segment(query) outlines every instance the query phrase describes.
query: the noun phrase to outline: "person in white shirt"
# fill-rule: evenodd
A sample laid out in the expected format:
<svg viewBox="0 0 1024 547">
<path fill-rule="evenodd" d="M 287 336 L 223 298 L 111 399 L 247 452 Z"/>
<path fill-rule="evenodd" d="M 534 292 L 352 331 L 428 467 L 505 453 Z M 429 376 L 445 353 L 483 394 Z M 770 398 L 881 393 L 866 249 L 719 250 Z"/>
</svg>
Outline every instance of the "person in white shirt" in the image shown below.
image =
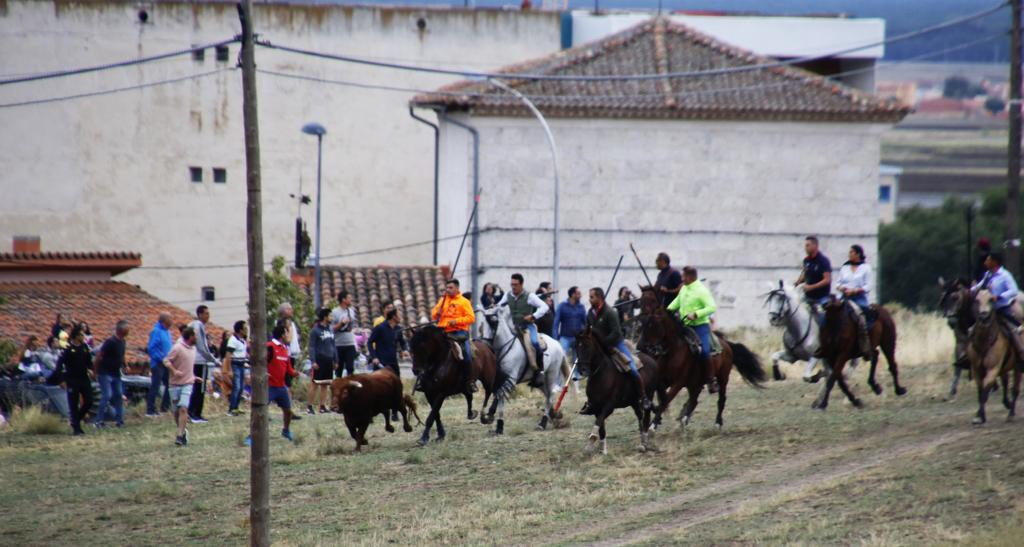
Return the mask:
<svg viewBox="0 0 1024 547">
<path fill-rule="evenodd" d="M 243 414 L 239 408 L 245 383 L 246 372 L 249 367 L 248 338 L 248 330 L 247 323 L 243 320 L 238 320 L 233 327 L 233 333 L 227 341 L 226 350 L 223 363 L 224 368 L 231 371 L 232 387 L 229 402 L 228 416 L 235 416 Z"/>
<path fill-rule="evenodd" d="M 865 314 L 870 311 L 870 294 L 873 288 L 873 272 L 871 266 L 866 263 L 866 257 L 862 247 L 856 244 L 851 246 L 848 261 L 844 263 L 840 270 L 837 288 L 848 302 L 855 304 L 854 308 L 857 312 L 859 335 L 862 354 L 865 359 L 871 359 L 872 349 Z"/>
<path fill-rule="evenodd" d="M 549 307 L 540 297 L 523 289 L 524 279 L 521 274 L 516 273 L 511 276 L 511 290 L 503 295 L 497 306 L 508 305 L 515 326 L 523 333 L 529 365 L 535 370 L 535 382 L 542 370 L 543 359 L 536 356 L 543 356 L 543 351 L 540 345 L 537 328 L 535 322 L 549 312 Z M 527 336 L 529 343 L 525 343 Z"/>
</svg>

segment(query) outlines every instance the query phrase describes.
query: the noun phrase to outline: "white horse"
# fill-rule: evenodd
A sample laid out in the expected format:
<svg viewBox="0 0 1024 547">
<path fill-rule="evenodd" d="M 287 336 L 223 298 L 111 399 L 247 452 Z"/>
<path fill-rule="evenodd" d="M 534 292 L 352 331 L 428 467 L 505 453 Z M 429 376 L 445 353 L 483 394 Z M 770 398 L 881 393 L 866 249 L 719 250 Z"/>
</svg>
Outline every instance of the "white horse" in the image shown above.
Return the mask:
<svg viewBox="0 0 1024 547">
<path fill-rule="evenodd" d="M 773 288 L 767 295 L 766 302 L 769 312 L 769 323 L 775 327 L 785 327 L 783 338 L 784 349 L 771 355 L 774 380 L 784 380 L 785 376 L 779 368 L 780 361 L 795 363 L 802 360 L 807 362 L 803 376 L 803 380 L 810 383 L 815 383 L 830 373 L 828 363 L 822 363 L 822 372 L 814 373 L 818 360 L 814 355 L 820 345 L 820 327 L 809 306 L 802 297 L 802 292 L 796 288 L 787 286 L 780 280 L 777 288 Z M 844 377 L 854 370 L 859 363 L 859 359 L 852 359 L 844 373 Z"/>
<path fill-rule="evenodd" d="M 495 381 L 495 398 L 488 412 L 486 421 L 482 418 L 483 423 L 491 423 L 497 411 L 497 421 L 494 432 L 497 436 L 504 433 L 504 407 L 508 397 L 518 383 L 531 380 L 532 372 L 527 370 L 528 364 L 526 351 L 518 340 L 511 314 L 507 306 L 498 306 L 485 310 L 477 310 L 476 337 L 488 341 L 494 350 L 497 361 L 497 373 Z M 538 355 L 538 359 L 543 359 L 543 377 L 544 381 L 545 409 L 537 428 L 546 430 L 549 420 L 559 420 L 562 414 L 552 415 L 553 400 L 556 399 L 569 373 L 564 351 L 558 341 L 542 333 L 537 334 L 546 346 L 543 356 Z"/>
</svg>

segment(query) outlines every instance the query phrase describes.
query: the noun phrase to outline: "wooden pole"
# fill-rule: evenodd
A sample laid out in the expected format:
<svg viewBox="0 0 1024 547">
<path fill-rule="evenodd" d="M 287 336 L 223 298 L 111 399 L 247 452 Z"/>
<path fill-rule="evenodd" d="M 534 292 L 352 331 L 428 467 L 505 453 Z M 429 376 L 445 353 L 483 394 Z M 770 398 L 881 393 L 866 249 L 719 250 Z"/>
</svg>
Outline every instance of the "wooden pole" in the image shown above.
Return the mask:
<svg viewBox="0 0 1024 547">
<path fill-rule="evenodd" d="M 1022 86 L 1021 55 L 1021 12 L 1022 0 L 1012 0 L 1011 64 L 1010 71 L 1009 130 L 1008 155 L 1008 182 L 1007 205 L 1004 234 L 1006 248 L 1005 264 L 1015 276 L 1020 274 L 1019 229 L 1020 179 L 1022 134 L 1021 129 L 1021 90 Z"/>
<path fill-rule="evenodd" d="M 267 338 L 265 279 L 263 253 L 261 195 L 261 178 L 253 24 L 252 15 L 252 0 L 244 0 L 237 5 L 242 29 L 241 61 L 243 92 L 243 114 L 247 183 L 247 254 L 248 260 L 250 329 L 252 385 L 251 409 L 250 512 L 250 544 L 255 547 L 270 546 L 269 507 L 268 408 L 268 381 L 266 357 L 263 346 Z"/>
</svg>

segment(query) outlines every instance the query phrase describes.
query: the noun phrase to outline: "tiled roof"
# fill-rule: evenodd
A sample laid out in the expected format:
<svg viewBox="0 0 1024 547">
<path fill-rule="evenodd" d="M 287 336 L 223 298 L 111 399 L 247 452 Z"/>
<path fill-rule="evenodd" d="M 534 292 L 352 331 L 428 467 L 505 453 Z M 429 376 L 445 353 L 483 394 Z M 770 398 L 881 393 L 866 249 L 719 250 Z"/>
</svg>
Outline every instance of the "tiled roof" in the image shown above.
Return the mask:
<svg viewBox="0 0 1024 547">
<path fill-rule="evenodd" d="M 896 102 L 886 101 L 831 81 L 805 70 L 789 66 L 665 79 L 605 81 L 515 80 L 515 75 L 524 73 L 568 76 L 605 75 L 659 74 L 716 69 L 768 63 L 769 59 L 721 42 L 684 25 L 660 16 L 598 41 L 499 70 L 510 76 L 503 81 L 531 99 L 544 114 L 551 117 L 780 120 L 808 121 L 898 122 L 910 111 Z M 436 93 L 421 94 L 412 100 L 414 106 L 468 110 L 477 116 L 527 116 L 531 115 L 517 98 L 484 81 L 463 81 L 443 87 Z M 472 93 L 488 93 L 483 98 Z"/>
<path fill-rule="evenodd" d="M 0 253 L 0 269 L 7 270 L 102 270 L 109 271 L 113 274 L 121 273 L 141 265 L 141 255 L 137 253 L 125 252 L 40 252 L 36 253 Z"/>
<path fill-rule="evenodd" d="M 149 333 L 160 312 L 166 311 L 172 314 L 174 326 L 193 320 L 189 313 L 158 298 L 133 285 L 116 281 L 77 282 L 0 282 L 0 339 L 11 339 L 20 349 L 28 335 L 36 335 L 43 344 L 49 336 L 51 327 L 57 313 L 62 313 L 67 320 L 84 321 L 88 323 L 95 338 L 100 343 L 112 333 L 118 320 L 128 320 L 130 330 L 128 338 L 126 361 L 130 363 L 149 363 L 145 350 Z M 210 343 L 219 344 L 222 329 L 212 324 L 207 327 Z M 172 336 L 177 340 L 177 329 L 172 329 Z"/>
<path fill-rule="evenodd" d="M 404 327 L 429 320 L 430 311 L 441 296 L 446 278 L 445 269 L 437 266 L 409 266 L 405 267 L 385 266 L 352 267 L 321 265 L 322 301 L 336 306 L 336 296 L 342 290 L 348 290 L 352 296 L 360 327 L 370 328 L 374 317 L 379 316 L 382 302 L 398 300 L 402 303 L 398 306 Z M 308 285 L 305 290 L 312 291 Z"/>
</svg>

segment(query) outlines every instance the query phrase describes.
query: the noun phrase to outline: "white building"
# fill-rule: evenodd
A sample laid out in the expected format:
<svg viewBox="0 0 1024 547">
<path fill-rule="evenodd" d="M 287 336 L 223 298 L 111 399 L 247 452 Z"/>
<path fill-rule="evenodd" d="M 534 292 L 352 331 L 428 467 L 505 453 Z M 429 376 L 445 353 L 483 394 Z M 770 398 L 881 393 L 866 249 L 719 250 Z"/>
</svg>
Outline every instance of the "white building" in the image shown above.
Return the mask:
<svg viewBox="0 0 1024 547">
<path fill-rule="evenodd" d="M 649 21 L 595 43 L 515 65 L 505 71 L 512 86 L 535 101 L 550 123 L 561 154 L 561 289 L 606 285 L 617 259 L 633 241 L 648 265 L 659 251 L 669 252 L 675 265 L 694 264 L 709 281 L 719 301 L 723 326 L 764 323 L 760 297 L 770 282 L 797 277 L 805 234 L 819 235 L 825 251 L 841 263 L 849 244 L 861 243 L 872 257 L 877 247 L 880 134 L 907 114 L 906 110 L 796 68 L 773 68 L 706 76 L 637 81 L 585 82 L 515 80 L 515 73 L 570 75 L 665 73 L 753 65 L 767 61 L 664 18 Z M 553 213 L 552 162 L 541 127 L 516 98 L 483 82 L 463 82 L 414 99 L 415 106 L 436 110 L 442 127 L 441 156 L 444 232 L 454 231 L 468 220 L 474 184 L 484 189 L 478 212 L 479 229 L 472 259 L 485 279 L 505 281 L 514 270 L 525 273 L 529 287 L 552 276 Z M 473 138 L 460 124 L 471 126 L 479 136 L 479 181 L 473 182 Z M 621 275 L 615 285 L 632 285 L 644 279 L 634 266 Z"/>
</svg>

